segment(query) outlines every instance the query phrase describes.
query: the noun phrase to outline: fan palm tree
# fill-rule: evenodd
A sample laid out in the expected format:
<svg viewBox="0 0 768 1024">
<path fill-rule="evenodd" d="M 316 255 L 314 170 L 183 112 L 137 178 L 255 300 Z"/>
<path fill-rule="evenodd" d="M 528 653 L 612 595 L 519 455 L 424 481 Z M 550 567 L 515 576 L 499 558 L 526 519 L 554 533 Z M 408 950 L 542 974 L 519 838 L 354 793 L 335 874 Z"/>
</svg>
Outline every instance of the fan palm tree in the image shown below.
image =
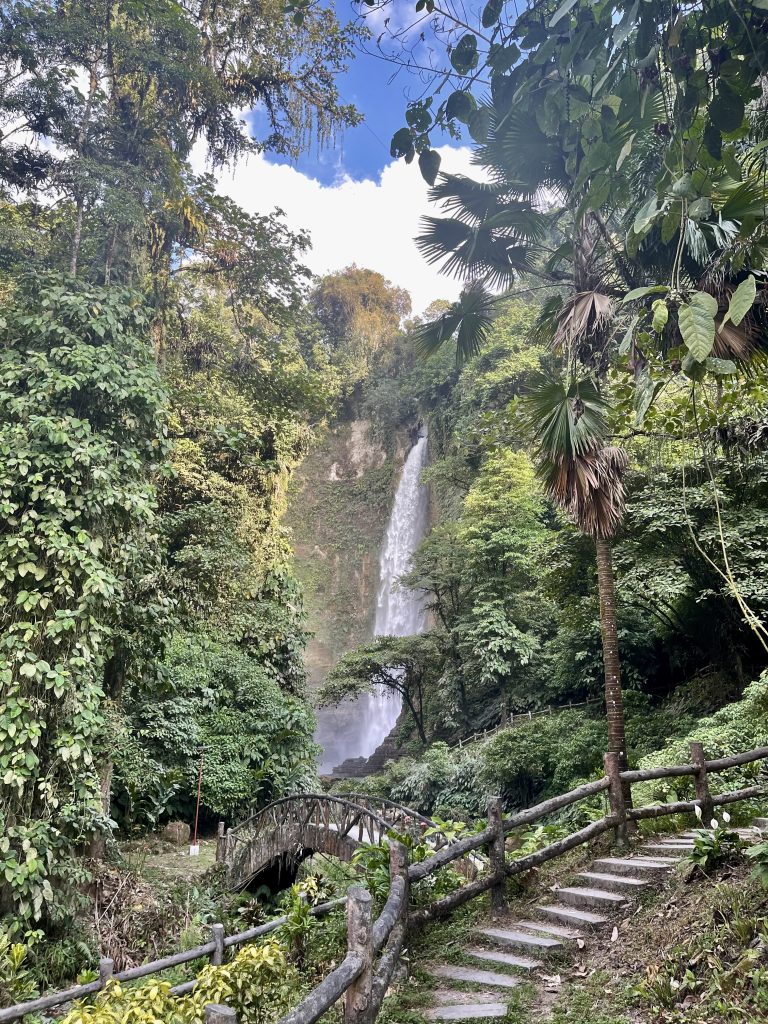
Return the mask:
<svg viewBox="0 0 768 1024">
<path fill-rule="evenodd" d="M 568 382 L 552 377 L 542 377 L 521 403 L 525 428 L 533 440 L 538 473 L 549 495 L 571 518 L 582 533 L 593 539 L 596 549 L 599 613 L 603 652 L 609 751 L 618 753 L 622 767 L 627 764 L 612 551 L 612 542 L 623 518 L 625 495 L 623 477 L 629 464 L 625 450 L 605 444 L 607 403 L 591 378 Z"/>
<path fill-rule="evenodd" d="M 510 287 L 521 273 L 531 273 L 571 294 L 555 296 L 542 312 L 541 325 L 570 368 L 580 361 L 597 362 L 610 337 L 614 293 L 620 296 L 630 282 L 605 226 L 595 214 L 570 217 L 577 222 L 569 240 L 553 251 L 544 245 L 551 217 L 542 211 L 544 200 L 558 203 L 561 209 L 574 206 L 574 183 L 567 170 L 559 139 L 548 136 L 532 120 L 514 109 L 503 114 L 490 107 L 488 141 L 477 149 L 474 159 L 490 176 L 490 182 L 476 182 L 467 177 L 443 175 L 430 194 L 449 216 L 425 218 L 417 244 L 429 263 L 443 262 L 443 271 L 470 281 L 459 299 L 440 317 L 417 330 L 416 349 L 426 357 L 439 349 L 448 339 L 455 338 L 459 362 L 478 354 L 503 299 L 487 289 Z M 571 384 L 552 378 L 542 379 L 524 401 L 524 421 L 536 449 L 537 469 L 547 491 L 596 545 L 609 746 L 626 765 L 625 727 L 622 702 L 611 541 L 621 521 L 624 504 L 623 475 L 628 463 L 625 451 L 606 445 L 606 404 L 593 381 L 571 375 Z"/>
</svg>

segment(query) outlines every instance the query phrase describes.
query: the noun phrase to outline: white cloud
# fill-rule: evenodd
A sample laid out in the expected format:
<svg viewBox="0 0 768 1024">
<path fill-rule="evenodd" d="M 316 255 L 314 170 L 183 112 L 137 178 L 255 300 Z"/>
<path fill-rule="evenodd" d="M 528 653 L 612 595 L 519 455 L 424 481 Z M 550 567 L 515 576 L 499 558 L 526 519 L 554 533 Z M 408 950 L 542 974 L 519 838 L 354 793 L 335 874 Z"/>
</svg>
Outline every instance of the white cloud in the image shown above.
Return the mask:
<svg viewBox="0 0 768 1024">
<path fill-rule="evenodd" d="M 219 188 L 250 213 L 267 213 L 279 206 L 285 212 L 287 221 L 292 230 L 305 229 L 311 233 L 313 247 L 305 261 L 316 274 L 324 274 L 354 263 L 380 272 L 393 283 L 407 289 L 412 296 L 414 313 L 422 312 L 435 298 L 457 298 L 462 285 L 455 280 L 441 275 L 423 260 L 413 240 L 418 231 L 420 216 L 436 210 L 427 201 L 427 187 L 416 166 L 399 161 L 387 164 L 378 180 L 355 181 L 345 176 L 329 187 L 299 172 L 292 166 L 272 164 L 259 155 L 237 166 L 234 171 L 219 174 Z M 442 169 L 451 173 L 472 173 L 469 149 L 444 147 L 440 152 L 443 159 Z"/>
</svg>

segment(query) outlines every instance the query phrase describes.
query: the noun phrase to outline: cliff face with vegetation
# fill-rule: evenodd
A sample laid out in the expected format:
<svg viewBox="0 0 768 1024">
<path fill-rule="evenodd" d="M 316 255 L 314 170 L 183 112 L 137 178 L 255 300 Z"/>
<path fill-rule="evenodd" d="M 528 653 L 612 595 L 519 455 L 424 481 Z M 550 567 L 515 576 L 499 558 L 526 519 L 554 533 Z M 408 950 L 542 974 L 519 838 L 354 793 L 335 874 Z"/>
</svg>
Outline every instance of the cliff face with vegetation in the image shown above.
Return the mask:
<svg viewBox="0 0 768 1024">
<path fill-rule="evenodd" d="M 292 534 L 297 575 L 303 585 L 310 637 L 305 660 L 310 688 L 316 688 L 340 656 L 371 637 L 378 583 L 379 556 L 399 472 L 406 449 L 401 438 L 389 446 L 376 436 L 368 419 L 352 419 L 335 424 L 306 459 L 292 481 L 286 523 Z"/>
</svg>

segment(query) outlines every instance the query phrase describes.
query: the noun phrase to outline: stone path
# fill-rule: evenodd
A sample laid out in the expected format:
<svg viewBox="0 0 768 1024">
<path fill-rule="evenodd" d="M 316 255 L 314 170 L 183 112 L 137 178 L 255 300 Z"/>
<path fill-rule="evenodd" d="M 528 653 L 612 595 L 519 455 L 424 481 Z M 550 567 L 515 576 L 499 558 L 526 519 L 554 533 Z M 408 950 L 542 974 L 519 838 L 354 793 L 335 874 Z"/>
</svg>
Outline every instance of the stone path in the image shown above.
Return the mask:
<svg viewBox="0 0 768 1024">
<path fill-rule="evenodd" d="M 475 929 L 476 942 L 461 950 L 465 965 L 441 964 L 431 966 L 428 971 L 440 986 L 433 993 L 433 1006 L 425 1012 L 426 1019 L 461 1021 L 486 1020 L 505 1017 L 509 1009 L 504 994 L 527 978 L 543 980 L 540 976 L 552 971 L 573 945 L 606 931 L 609 936 L 618 917 L 631 908 L 633 900 L 656 879 L 669 873 L 677 863 L 693 849 L 694 831 L 676 836 L 650 839 L 625 856 L 598 857 L 588 869 L 575 874 L 576 884 L 554 889 L 554 901 L 538 905 L 522 919 L 509 918 Z M 759 834 L 755 828 L 737 830 L 746 838 L 755 839 Z M 768 827 L 768 818 L 755 821 L 757 829 Z M 460 989 L 456 985 L 473 987 Z"/>
</svg>

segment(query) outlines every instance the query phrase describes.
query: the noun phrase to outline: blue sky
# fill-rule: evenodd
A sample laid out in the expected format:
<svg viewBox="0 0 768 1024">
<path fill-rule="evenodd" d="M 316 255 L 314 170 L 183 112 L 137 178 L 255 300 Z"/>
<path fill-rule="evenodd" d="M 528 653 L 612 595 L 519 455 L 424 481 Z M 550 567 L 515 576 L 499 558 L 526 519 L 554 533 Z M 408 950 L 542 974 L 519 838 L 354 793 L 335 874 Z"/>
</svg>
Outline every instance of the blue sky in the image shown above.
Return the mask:
<svg viewBox="0 0 768 1024">
<path fill-rule="evenodd" d="M 377 177 L 390 161 L 389 146 L 393 133 L 405 124 L 404 113 L 408 99 L 419 95 L 423 87 L 417 77 L 372 54 L 358 52 L 346 73 L 337 80 L 340 95 L 343 103 L 353 103 L 364 116 L 364 122 L 340 135 L 337 148 L 319 152 L 315 149 L 301 156 L 297 162 L 271 155 L 268 159 L 277 163 L 290 163 L 302 172 L 328 186 L 344 175 L 356 180 Z M 360 5 L 353 5 L 350 0 L 338 0 L 336 7 L 340 21 L 352 21 Z M 416 0 L 395 0 L 386 13 L 395 16 L 413 11 Z"/>
<path fill-rule="evenodd" d="M 355 104 L 365 116 L 367 122 L 345 132 L 335 148 L 318 153 L 315 148 L 295 162 L 270 155 L 256 155 L 218 173 L 219 188 L 249 212 L 263 214 L 280 207 L 290 228 L 309 230 L 313 249 L 305 255 L 305 262 L 318 276 L 354 264 L 376 270 L 412 295 L 414 313 L 423 312 L 435 298 L 456 299 L 462 284 L 439 273 L 439 269 L 424 262 L 414 242 L 422 216 L 439 212 L 429 203 L 428 190 L 415 162 L 410 165 L 390 158 L 389 145 L 392 134 L 403 125 L 407 93 L 416 96 L 422 87 L 419 79 L 402 72 L 392 82 L 393 65 L 361 53 L 338 83 L 342 99 Z M 470 149 L 452 144 L 444 146 L 436 139 L 445 172 L 477 174 L 470 162 Z M 412 11 L 415 0 L 393 0 L 401 12 Z M 202 147 L 195 154 L 195 165 L 202 171 L 207 157 Z M 348 0 L 338 0 L 346 12 Z"/>
</svg>

